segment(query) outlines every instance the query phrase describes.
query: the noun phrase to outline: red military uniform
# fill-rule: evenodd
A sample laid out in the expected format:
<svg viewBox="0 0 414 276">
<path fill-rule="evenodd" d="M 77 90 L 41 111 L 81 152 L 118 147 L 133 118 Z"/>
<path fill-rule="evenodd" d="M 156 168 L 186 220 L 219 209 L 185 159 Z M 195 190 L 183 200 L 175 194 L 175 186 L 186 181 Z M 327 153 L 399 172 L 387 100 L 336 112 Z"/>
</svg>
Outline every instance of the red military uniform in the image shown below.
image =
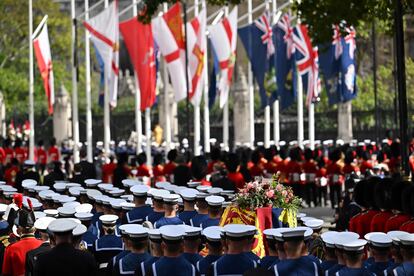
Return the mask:
<svg viewBox="0 0 414 276">
<path fill-rule="evenodd" d="M 405 231 L 411 233 L 413 233 L 414 227 L 414 218 L 410 218 L 412 219 L 408 221 L 401 225 L 401 226 L 399 230 L 401 231 Z"/>
<path fill-rule="evenodd" d="M 161 165 L 156 165 L 153 169 L 153 173 L 154 177 L 160 177 L 164 175 L 164 167 Z"/>
<path fill-rule="evenodd" d="M 258 164 L 254 164 L 253 166 L 249 168 L 249 171 L 252 178 L 256 177 L 257 176 L 263 176 L 263 168 L 262 166 Z"/>
<path fill-rule="evenodd" d="M 354 216 L 350 219 L 348 229 L 349 231 L 358 233 L 358 226 L 360 225 L 360 221 L 362 213 L 360 213 Z"/>
<path fill-rule="evenodd" d="M 60 154 L 59 150 L 57 146 L 51 146 L 48 150 L 48 154 L 49 162 L 55 162 L 60 160 Z"/>
<path fill-rule="evenodd" d="M 10 168 L 6 169 L 4 179 L 5 177 L 5 180 L 8 185 L 15 186 L 15 182 L 17 173 L 19 172 L 19 168 L 16 166 L 11 166 Z"/>
<path fill-rule="evenodd" d="M 351 223 L 352 219 L 351 218 L 350 225 L 350 231 L 351 231 L 358 233 L 363 238 L 365 234 L 369 233 L 371 228 L 371 224 L 373 217 L 379 213 L 379 211 L 375 210 L 369 210 L 361 213 L 360 214 L 352 224 L 352 231 L 351 228 Z M 354 218 L 356 217 L 355 215 Z"/>
<path fill-rule="evenodd" d="M 372 163 L 368 161 L 363 160 L 360 166 L 360 170 L 362 174 L 366 174 L 365 173 L 368 169 L 372 169 L 373 167 Z"/>
<path fill-rule="evenodd" d="M 5 159 L 4 164 L 9 164 L 14 157 L 14 152 L 12 148 L 11 148 L 8 147 L 4 149 L 5 153 Z"/>
<path fill-rule="evenodd" d="M 302 172 L 301 164 L 298 162 L 294 160 L 290 160 L 287 165 L 286 168 L 287 179 L 287 183 L 291 184 L 294 183 L 299 183 L 300 181 L 300 175 Z"/>
<path fill-rule="evenodd" d="M 335 162 L 333 162 L 328 165 L 327 166 L 326 171 L 328 178 L 328 184 L 331 185 L 340 185 L 342 184 L 344 180 L 343 173 L 341 166 Z"/>
<path fill-rule="evenodd" d="M 268 161 L 268 162 L 264 164 L 264 170 L 265 170 L 267 174 L 276 174 L 277 172 L 277 168 L 276 163 L 275 163 L 272 161 Z"/>
<path fill-rule="evenodd" d="M 315 182 L 315 178 L 318 171 L 317 168 L 316 163 L 312 160 L 307 160 L 302 165 L 302 169 L 303 171 L 306 175 L 306 181 L 313 182 Z"/>
<path fill-rule="evenodd" d="M 137 174 L 138 177 L 150 177 L 150 172 L 148 167 L 144 164 L 137 166 L 138 173 Z"/>
<path fill-rule="evenodd" d="M 47 164 L 47 154 L 46 150 L 42 147 L 38 147 L 37 149 L 36 147 L 36 159 L 38 164 L 45 165 Z"/>
<path fill-rule="evenodd" d="M 344 175 L 348 175 L 354 173 L 355 173 L 360 170 L 359 169 L 358 167 L 352 164 L 345 164 L 342 170 L 344 174 Z"/>
<path fill-rule="evenodd" d="M 406 222 L 410 220 L 410 215 L 402 214 L 404 213 L 399 213 L 389 218 L 385 225 L 385 230 L 384 232 L 394 231 L 395 230 L 399 230 L 401 226 L 402 225 Z"/>
<path fill-rule="evenodd" d="M 113 183 L 113 178 L 114 172 L 116 168 L 117 165 L 113 162 L 105 164 L 102 167 L 102 181 L 105 183 Z"/>
<path fill-rule="evenodd" d="M 170 163 L 165 164 L 163 172 L 166 177 L 167 175 L 167 177 L 173 174 L 174 169 L 177 167 L 176 163 L 172 162 L 168 162 Z"/>
<path fill-rule="evenodd" d="M 16 276 L 25 274 L 25 269 L 26 253 L 29 251 L 34 249 L 38 247 L 42 244 L 42 241 L 35 238 L 34 235 L 22 235 L 21 239 L 17 242 L 8 246 L 5 251 L 4 256 L 2 271 L 3 275 L 16 275 Z"/>
<path fill-rule="evenodd" d="M 228 176 L 227 174 L 228 179 L 234 183 L 236 187 L 236 188 L 240 189 L 244 188 L 245 184 L 245 181 L 243 175 L 239 172 L 228 172 Z"/>
<path fill-rule="evenodd" d="M 25 163 L 24 162 L 27 158 L 27 152 L 23 149 L 25 148 L 19 147 L 17 147 L 14 149 L 15 157 L 19 162 L 21 164 Z"/>
<path fill-rule="evenodd" d="M 393 216 L 393 213 L 390 211 L 382 211 L 376 215 L 372 218 L 370 229 L 370 232 L 385 232 L 385 225 L 389 218 Z"/>
<path fill-rule="evenodd" d="M 0 149 L 0 160 L 1 164 L 5 164 L 6 155 L 5 151 L 1 146 Z"/>
</svg>

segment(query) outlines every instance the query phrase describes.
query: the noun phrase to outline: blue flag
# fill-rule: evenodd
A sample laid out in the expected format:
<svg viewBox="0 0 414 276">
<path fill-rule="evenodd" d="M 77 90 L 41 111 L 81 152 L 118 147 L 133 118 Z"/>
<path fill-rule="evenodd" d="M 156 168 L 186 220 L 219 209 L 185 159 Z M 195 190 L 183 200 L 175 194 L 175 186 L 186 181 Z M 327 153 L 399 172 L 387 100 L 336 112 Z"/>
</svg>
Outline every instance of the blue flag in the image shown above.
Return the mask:
<svg viewBox="0 0 414 276">
<path fill-rule="evenodd" d="M 99 106 L 104 107 L 104 89 L 105 81 L 104 66 L 104 62 L 101 56 L 95 47 L 94 44 L 92 44 L 95 50 L 95 53 L 98 63 L 100 75 L 99 90 L 99 95 L 98 102 Z"/>
<path fill-rule="evenodd" d="M 272 103 L 277 97 L 276 91 L 266 91 L 265 81 L 266 75 L 272 67 L 274 63 L 274 50 L 272 36 L 272 31 L 268 24 L 269 21 L 266 13 L 253 23 L 238 29 L 238 34 L 247 53 L 247 55 L 251 63 L 251 68 L 254 77 L 259 87 L 260 96 L 261 98 L 262 108 Z M 268 43 L 271 43 L 270 52 Z"/>
<path fill-rule="evenodd" d="M 210 108 L 214 105 L 217 93 L 217 75 L 219 71 L 219 62 L 216 54 L 210 40 L 209 41 L 209 47 L 211 50 L 213 63 L 212 70 L 210 74 L 209 85 L 208 97 L 209 101 L 209 108 Z"/>
<path fill-rule="evenodd" d="M 276 70 L 277 92 L 280 98 L 281 108 L 282 110 L 287 108 L 295 102 L 296 96 L 296 72 L 294 54 L 292 54 L 293 48 L 293 39 L 292 34 L 293 30 L 290 24 L 290 16 L 286 13 L 273 28 L 274 37 L 274 42 L 276 50 L 275 58 Z M 288 30 L 288 34 L 286 34 L 286 30 Z"/>
<path fill-rule="evenodd" d="M 341 81 L 340 77 L 341 55 L 337 56 L 335 54 L 337 45 L 333 44 L 329 45 L 324 45 L 319 46 L 320 51 L 319 54 L 319 61 L 321 73 L 323 74 L 324 79 L 324 83 L 326 88 L 328 99 L 329 104 L 331 105 L 339 103 L 341 100 Z M 341 40 L 337 40 L 341 43 Z"/>
<path fill-rule="evenodd" d="M 342 84 L 341 91 L 341 102 L 346 102 L 353 99 L 357 96 L 356 73 L 356 68 L 355 53 L 356 49 L 355 36 L 355 30 L 351 27 L 352 28 L 347 28 L 348 34 L 343 40 L 342 38 L 343 51 L 341 61 L 341 86 Z"/>
</svg>

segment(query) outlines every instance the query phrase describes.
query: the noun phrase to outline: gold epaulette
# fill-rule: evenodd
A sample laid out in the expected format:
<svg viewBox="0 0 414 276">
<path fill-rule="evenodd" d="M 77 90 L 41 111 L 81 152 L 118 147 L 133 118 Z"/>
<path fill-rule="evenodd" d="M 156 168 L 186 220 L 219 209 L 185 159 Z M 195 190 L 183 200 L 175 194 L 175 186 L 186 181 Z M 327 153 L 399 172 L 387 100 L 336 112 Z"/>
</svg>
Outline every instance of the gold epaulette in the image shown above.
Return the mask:
<svg viewBox="0 0 414 276">
<path fill-rule="evenodd" d="M 5 235 L 7 236 L 4 236 L 0 237 L 0 240 L 4 247 L 8 247 L 10 244 L 9 240 L 9 236 Z"/>
</svg>

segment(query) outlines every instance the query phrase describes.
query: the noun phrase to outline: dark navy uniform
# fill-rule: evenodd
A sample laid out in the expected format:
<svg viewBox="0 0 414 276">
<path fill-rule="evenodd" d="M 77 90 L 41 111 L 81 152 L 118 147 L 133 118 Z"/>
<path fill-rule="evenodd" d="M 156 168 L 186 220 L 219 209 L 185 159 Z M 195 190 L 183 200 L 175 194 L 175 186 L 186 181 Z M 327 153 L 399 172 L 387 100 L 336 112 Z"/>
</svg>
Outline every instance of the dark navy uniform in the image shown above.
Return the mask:
<svg viewBox="0 0 414 276">
<path fill-rule="evenodd" d="M 204 229 L 211 226 L 218 226 L 220 221 L 220 218 L 214 218 L 216 219 L 210 218 L 205 219 L 207 220 L 202 221 L 201 225 L 199 226 L 202 227 Z"/>
<path fill-rule="evenodd" d="M 140 223 L 144 222 L 145 218 L 154 210 L 149 205 L 145 205 L 145 206 L 136 207 L 126 213 L 126 219 L 127 223 Z"/>
<path fill-rule="evenodd" d="M 140 264 L 146 260 L 150 258 L 150 257 L 149 253 L 144 253 L 140 254 L 134 253 L 129 253 L 119 260 L 118 265 L 114 267 L 114 273 L 111 275 L 130 275 L 134 274 L 135 270 L 140 267 Z"/>
<path fill-rule="evenodd" d="M 84 241 L 86 243 L 88 250 L 92 250 L 93 247 L 95 242 L 97 239 L 97 235 L 92 232 L 92 231 L 88 229 L 88 231 L 83 234 L 82 237 L 82 241 Z M 91 226 L 94 228 L 94 227 L 92 224 Z"/>
<path fill-rule="evenodd" d="M 259 257 L 251 251 L 243 253 L 246 254 L 249 258 L 257 263 L 260 263 L 260 257 Z"/>
<path fill-rule="evenodd" d="M 261 258 L 259 263 L 260 265 L 260 267 L 262 267 L 266 269 L 268 269 L 272 267 L 280 261 L 278 257 L 276 256 L 263 256 L 265 257 Z"/>
<path fill-rule="evenodd" d="M 222 275 L 241 275 L 245 272 L 258 266 L 258 263 L 250 258 L 246 253 L 242 253 L 240 254 L 228 254 L 224 255 L 215 262 L 212 265 L 207 275 L 211 275 L 215 276 Z"/>
<path fill-rule="evenodd" d="M 98 262 L 100 270 L 104 270 L 108 267 L 108 262 L 115 256 L 125 249 L 121 238 L 117 236 L 112 234 L 113 235 L 105 235 L 95 241 L 95 244 L 93 250 L 97 262 Z"/>
<path fill-rule="evenodd" d="M 115 272 L 113 272 L 118 265 L 121 258 L 122 258 L 131 252 L 128 250 L 124 250 L 112 258 L 109 262 L 107 268 L 107 275 L 111 275 Z"/>
<path fill-rule="evenodd" d="M 383 271 L 392 266 L 393 262 L 393 261 L 389 260 L 391 261 L 385 262 L 375 262 L 370 265 L 366 268 L 367 270 L 368 271 L 376 275 L 382 275 Z"/>
<path fill-rule="evenodd" d="M 162 212 L 152 211 L 150 214 L 149 213 L 145 219 L 147 221 L 151 222 L 153 224 L 158 220 L 163 217 L 164 217 L 164 212 Z"/>
<path fill-rule="evenodd" d="M 190 218 L 190 225 L 196 227 L 200 227 L 201 223 L 209 218 L 208 214 L 199 214 L 195 215 L 191 220 Z"/>
<path fill-rule="evenodd" d="M 168 225 L 177 225 L 184 224 L 182 220 L 179 219 L 179 217 L 174 217 L 170 218 L 162 217 L 154 223 L 154 227 L 157 229 L 158 229 L 163 226 Z"/>
<path fill-rule="evenodd" d="M 396 276 L 403 276 L 414 275 L 414 263 L 410 262 L 405 262 L 393 270 L 393 275 Z"/>
<path fill-rule="evenodd" d="M 327 276 L 331 276 L 335 275 L 338 271 L 345 267 L 346 266 L 341 264 L 337 264 L 333 266 L 332 267 L 325 271 L 325 275 Z"/>
<path fill-rule="evenodd" d="M 178 216 L 185 224 L 190 225 L 190 221 L 193 217 L 197 215 L 197 211 L 193 210 L 195 211 L 182 211 Z"/>
<path fill-rule="evenodd" d="M 147 274 L 151 276 L 194 276 L 197 274 L 195 266 L 190 263 L 182 256 L 178 257 L 161 257 L 157 262 L 153 263 Z"/>
<path fill-rule="evenodd" d="M 189 262 L 195 266 L 196 266 L 197 262 L 203 259 L 203 257 L 202 256 L 198 254 L 188 253 L 183 253 L 182 256 Z"/>
<path fill-rule="evenodd" d="M 206 275 L 211 264 L 216 261 L 222 256 L 218 255 L 208 255 L 196 263 L 196 267 L 201 276 L 202 276 Z"/>
<path fill-rule="evenodd" d="M 352 268 L 344 267 L 336 273 L 336 276 L 371 276 L 376 275 L 371 273 L 365 268 Z"/>
<path fill-rule="evenodd" d="M 329 269 L 336 265 L 337 265 L 337 261 L 335 260 L 326 260 L 321 263 L 321 268 L 324 274 L 328 269 Z"/>
<path fill-rule="evenodd" d="M 317 264 L 305 256 L 295 259 L 283 260 L 273 266 L 273 270 L 276 276 L 294 276 L 298 275 L 305 276 L 310 275 L 308 276 L 320 275 L 321 271 L 318 268 Z"/>
<path fill-rule="evenodd" d="M 135 276 L 142 276 L 146 275 L 146 272 L 150 269 L 151 269 L 152 264 L 159 260 L 160 258 L 161 257 L 156 257 L 150 256 L 148 259 L 143 262 L 142 261 L 135 271 Z"/>
</svg>

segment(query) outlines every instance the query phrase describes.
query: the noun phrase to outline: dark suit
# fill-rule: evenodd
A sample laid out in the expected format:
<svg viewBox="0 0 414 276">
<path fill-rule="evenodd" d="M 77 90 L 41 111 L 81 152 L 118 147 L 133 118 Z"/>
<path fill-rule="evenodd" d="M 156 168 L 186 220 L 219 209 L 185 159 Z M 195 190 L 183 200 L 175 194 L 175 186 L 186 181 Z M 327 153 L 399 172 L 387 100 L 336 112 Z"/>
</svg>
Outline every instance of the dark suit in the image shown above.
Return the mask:
<svg viewBox="0 0 414 276">
<path fill-rule="evenodd" d="M 44 252 L 46 252 L 50 250 L 51 249 L 50 244 L 49 242 L 45 242 L 42 244 L 37 248 L 27 252 L 26 255 L 26 263 L 25 265 L 26 269 L 25 274 L 26 276 L 33 275 L 34 271 L 35 264 L 37 260 L 38 255 Z"/>
<path fill-rule="evenodd" d="M 57 276 L 55 275 L 64 276 L 90 276 L 97 275 L 97 266 L 95 260 L 91 254 L 87 252 L 75 249 L 71 244 L 64 243 L 66 244 L 60 244 L 50 250 L 39 255 L 38 256 L 34 275 L 43 276 Z"/>
<path fill-rule="evenodd" d="M 96 170 L 94 164 L 89 162 L 85 160 L 83 160 L 79 162 L 79 166 L 80 165 L 82 169 L 81 174 L 84 179 L 95 179 L 96 177 Z"/>
</svg>

